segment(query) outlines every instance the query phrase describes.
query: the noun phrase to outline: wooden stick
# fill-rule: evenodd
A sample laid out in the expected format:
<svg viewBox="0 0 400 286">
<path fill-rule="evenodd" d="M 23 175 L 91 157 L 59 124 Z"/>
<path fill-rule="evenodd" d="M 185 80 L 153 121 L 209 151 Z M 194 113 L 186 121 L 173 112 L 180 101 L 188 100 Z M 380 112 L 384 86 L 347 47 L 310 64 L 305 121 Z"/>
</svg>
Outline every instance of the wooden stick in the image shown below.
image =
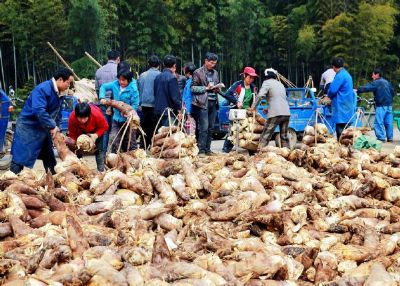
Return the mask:
<svg viewBox="0 0 400 286">
<path fill-rule="evenodd" d="M 68 64 L 57 51 L 52 45 L 50 42 L 46 42 L 60 60 L 73 74 L 73 75 L 77 80 L 81 80 L 75 73 L 73 70 Z"/>
<path fill-rule="evenodd" d="M 95 64 L 96 64 L 99 68 L 103 66 L 94 58 L 87 52 L 85 50 L 85 55 Z"/>
</svg>

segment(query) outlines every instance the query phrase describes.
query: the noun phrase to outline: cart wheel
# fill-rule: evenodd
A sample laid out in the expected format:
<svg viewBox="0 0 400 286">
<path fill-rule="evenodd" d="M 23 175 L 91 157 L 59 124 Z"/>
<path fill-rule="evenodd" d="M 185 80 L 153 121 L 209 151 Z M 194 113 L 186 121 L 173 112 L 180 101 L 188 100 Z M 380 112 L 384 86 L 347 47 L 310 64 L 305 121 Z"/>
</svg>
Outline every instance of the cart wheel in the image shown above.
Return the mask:
<svg viewBox="0 0 400 286">
<path fill-rule="evenodd" d="M 291 128 L 288 129 L 289 145 L 290 149 L 294 149 L 295 146 L 297 142 L 297 135 L 295 130 Z M 277 147 L 281 147 L 282 146 L 281 143 L 280 133 L 277 133 L 275 137 L 275 143 Z"/>
<path fill-rule="evenodd" d="M 12 160 L 11 151 L 11 147 L 13 139 L 13 134 L 11 131 L 7 131 L 5 138 L 4 146 L 3 148 L 5 152 L 5 153 L 0 159 L 0 170 L 5 170 L 9 169 Z"/>
</svg>

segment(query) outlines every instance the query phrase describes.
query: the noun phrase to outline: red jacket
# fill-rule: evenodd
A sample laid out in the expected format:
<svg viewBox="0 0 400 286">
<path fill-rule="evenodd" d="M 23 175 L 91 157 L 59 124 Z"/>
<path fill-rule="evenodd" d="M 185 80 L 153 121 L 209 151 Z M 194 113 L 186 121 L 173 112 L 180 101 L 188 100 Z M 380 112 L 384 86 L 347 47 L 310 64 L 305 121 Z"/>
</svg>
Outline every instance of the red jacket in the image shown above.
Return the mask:
<svg viewBox="0 0 400 286">
<path fill-rule="evenodd" d="M 91 110 L 91 114 L 88 120 L 85 124 L 80 123 L 77 119 L 75 115 L 75 111 L 72 112 L 69 118 L 68 129 L 68 133 L 69 137 L 76 141 L 79 136 L 83 134 L 89 134 L 96 133 L 100 138 L 108 129 L 108 124 L 101 110 L 96 106 L 90 105 Z"/>
</svg>

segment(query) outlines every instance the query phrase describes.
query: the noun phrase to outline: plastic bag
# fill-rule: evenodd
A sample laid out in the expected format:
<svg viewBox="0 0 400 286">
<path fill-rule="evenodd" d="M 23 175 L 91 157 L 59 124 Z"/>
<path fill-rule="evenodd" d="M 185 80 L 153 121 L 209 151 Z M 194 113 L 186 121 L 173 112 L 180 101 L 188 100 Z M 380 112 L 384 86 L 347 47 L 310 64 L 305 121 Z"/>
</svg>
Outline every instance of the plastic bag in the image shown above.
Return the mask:
<svg viewBox="0 0 400 286">
<path fill-rule="evenodd" d="M 187 135 L 195 135 L 196 129 L 196 123 L 193 117 L 187 117 L 187 118 L 184 124 L 184 129 Z"/>
<path fill-rule="evenodd" d="M 381 150 L 382 146 L 381 142 L 376 139 L 369 136 L 361 135 L 355 141 L 353 145 L 353 146 L 356 150 L 367 149 L 371 148 L 375 149 L 379 151 Z"/>
</svg>

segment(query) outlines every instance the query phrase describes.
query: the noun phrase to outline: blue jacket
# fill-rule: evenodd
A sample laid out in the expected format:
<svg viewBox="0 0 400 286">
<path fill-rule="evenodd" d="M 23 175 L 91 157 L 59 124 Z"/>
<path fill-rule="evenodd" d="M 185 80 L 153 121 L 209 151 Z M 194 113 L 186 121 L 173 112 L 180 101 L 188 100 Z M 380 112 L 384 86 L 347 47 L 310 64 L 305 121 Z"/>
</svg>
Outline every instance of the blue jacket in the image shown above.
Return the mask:
<svg viewBox="0 0 400 286">
<path fill-rule="evenodd" d="M 374 96 L 374 100 L 377 107 L 384 106 L 392 106 L 393 100 L 394 95 L 395 95 L 393 86 L 385 79 L 381 77 L 381 78 L 378 79 L 373 81 L 366 85 L 361 87 L 357 90 L 358 93 L 373 92 Z"/>
<path fill-rule="evenodd" d="M 112 93 L 114 100 L 121 101 L 130 105 L 131 105 L 134 110 L 137 110 L 139 106 L 139 93 L 137 87 L 136 80 L 132 80 L 126 88 L 121 93 L 120 88 L 119 81 L 117 80 L 109 83 L 105 83 L 100 87 L 99 96 L 100 99 L 106 98 L 107 91 L 113 92 Z M 113 111 L 113 120 L 120 123 L 126 121 L 125 117 L 121 115 L 120 111 L 114 108 Z"/>
<path fill-rule="evenodd" d="M 56 120 L 58 115 L 61 103 L 61 99 L 56 92 L 54 88 L 52 79 L 42 83 L 35 87 L 31 93 L 26 101 L 24 106 L 19 116 L 19 120 L 20 120 L 25 124 L 29 125 L 35 128 L 41 128 L 47 131 L 57 126 Z"/>
<path fill-rule="evenodd" d="M 50 135 L 49 130 L 56 127 L 56 121 L 59 111 L 61 103 L 61 99 L 55 91 L 52 80 L 48 80 L 35 87 L 26 101 L 17 121 L 16 128 L 14 135 L 11 153 L 13 156 L 13 161 L 19 164 L 32 168 L 41 151 L 48 153 L 48 156 L 54 156 L 52 146 L 52 141 Z"/>
<path fill-rule="evenodd" d="M 141 74 L 138 80 L 138 86 L 140 98 L 140 104 L 141 106 L 150 107 L 154 107 L 154 81 L 157 75 L 158 76 L 161 72 L 157 69 L 152 67 L 146 71 Z"/>
<path fill-rule="evenodd" d="M 348 72 L 343 68 L 337 72 L 335 77 L 329 88 L 328 93 L 329 98 L 332 100 L 332 107 L 333 119 L 334 123 L 348 123 L 353 116 L 356 110 L 356 97 L 353 90 L 353 83 L 352 78 Z"/>
<path fill-rule="evenodd" d="M 158 116 L 162 114 L 166 108 L 171 108 L 176 112 L 181 109 L 181 101 L 178 94 L 180 94 L 177 80 L 175 76 L 170 69 L 165 68 L 163 72 L 156 77 L 154 83 L 154 92 L 155 98 L 154 113 Z"/>
<path fill-rule="evenodd" d="M 189 114 L 191 113 L 192 97 L 191 86 L 192 78 L 190 78 L 186 80 L 186 83 L 183 91 L 182 98 L 183 103 L 186 109 L 186 113 Z"/>
</svg>

